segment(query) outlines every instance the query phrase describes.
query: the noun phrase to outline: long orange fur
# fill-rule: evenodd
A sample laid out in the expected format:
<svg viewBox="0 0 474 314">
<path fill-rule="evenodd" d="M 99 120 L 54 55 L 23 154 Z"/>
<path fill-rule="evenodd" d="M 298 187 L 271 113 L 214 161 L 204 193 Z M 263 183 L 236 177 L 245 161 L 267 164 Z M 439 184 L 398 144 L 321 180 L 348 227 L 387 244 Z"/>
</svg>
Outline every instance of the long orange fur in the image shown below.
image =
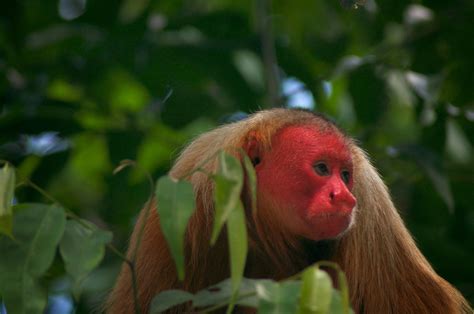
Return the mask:
<svg viewBox="0 0 474 314">
<path fill-rule="evenodd" d="M 386 186 L 364 153 L 351 139 L 347 137 L 354 163 L 354 184 L 353 193 L 358 200 L 355 214 L 356 224 L 337 243 L 333 260 L 340 264 L 347 276 L 352 306 L 356 312 L 374 314 L 389 313 L 412 314 L 427 313 L 437 314 L 456 313 L 473 313 L 468 303 L 454 287 L 437 275 L 415 244 L 392 202 Z M 138 300 L 142 311 L 146 313 L 154 295 L 168 289 L 183 289 L 193 292 L 209 286 L 229 277 L 228 254 L 224 233 L 214 247 L 210 247 L 209 242 L 213 216 L 213 185 L 207 176 L 199 172 L 187 178 L 194 186 L 197 208 L 189 223 L 186 238 L 186 276 L 183 282 L 178 282 L 174 263 L 160 229 L 158 216 L 154 208 L 146 216 L 146 209 L 142 210 L 131 239 L 128 255 L 131 259 L 141 229 L 144 223 L 144 232 L 137 252 L 135 268 L 137 278 Z M 220 150 L 235 151 L 235 148 L 245 147 L 249 140 L 257 140 L 262 150 L 271 150 L 271 140 L 276 131 L 288 125 L 311 125 L 341 133 L 333 124 L 312 113 L 300 110 L 275 109 L 256 113 L 245 120 L 221 127 L 200 136 L 183 151 L 170 172 L 171 177 L 181 178 L 213 156 Z M 259 208 L 253 215 L 249 208 L 245 191 L 243 197 L 247 214 L 249 238 L 249 251 L 245 277 L 282 279 L 298 272 L 310 264 L 299 240 L 284 232 L 273 220 L 270 208 Z M 128 266 L 124 265 L 115 286 L 108 299 L 106 307 L 108 313 L 134 313 L 134 305 L 131 274 Z M 202 166 L 209 172 L 216 171 L 217 164 L 214 159 Z M 179 307 L 174 312 L 186 311 L 186 307 Z"/>
</svg>

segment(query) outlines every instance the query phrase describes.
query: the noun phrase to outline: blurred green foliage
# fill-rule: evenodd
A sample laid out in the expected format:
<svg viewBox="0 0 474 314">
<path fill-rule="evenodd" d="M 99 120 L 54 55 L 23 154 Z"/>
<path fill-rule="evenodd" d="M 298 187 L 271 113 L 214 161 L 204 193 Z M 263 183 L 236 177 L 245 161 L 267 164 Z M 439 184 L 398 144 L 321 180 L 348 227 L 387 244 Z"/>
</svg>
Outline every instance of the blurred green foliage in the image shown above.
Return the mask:
<svg viewBox="0 0 474 314">
<path fill-rule="evenodd" d="M 179 150 L 196 135 L 222 123 L 269 106 L 265 81 L 267 60 L 262 53 L 260 23 L 263 19 L 272 26 L 277 63 L 273 70 L 282 81 L 281 105 L 314 104 L 315 109 L 332 117 L 366 149 L 391 189 L 394 200 L 422 250 L 440 274 L 458 287 L 470 301 L 474 303 L 474 163 L 473 152 L 474 130 L 474 2 L 466 0 L 440 1 L 367 1 L 357 9 L 347 9 L 337 1 L 309 0 L 290 1 L 274 0 L 267 15 L 263 17 L 253 1 L 236 0 L 148 1 L 25 0 L 4 2 L 0 6 L 0 159 L 11 161 L 19 170 L 19 182 L 27 178 L 46 190 L 73 212 L 113 232 L 115 245 L 124 249 L 137 214 L 151 192 L 144 173 L 149 172 L 156 178 L 166 173 Z M 108 251 L 105 260 L 82 285 L 83 291 L 77 303 L 77 312 L 88 312 L 102 302 L 118 271 L 119 260 Z M 62 293 L 73 282 L 66 278 L 63 264 L 55 262 L 42 283 L 53 295 Z M 16 190 L 17 201 L 45 201 L 40 194 L 28 187 Z M 112 172 L 122 159 L 135 159 L 140 166 L 113 176 Z"/>
</svg>

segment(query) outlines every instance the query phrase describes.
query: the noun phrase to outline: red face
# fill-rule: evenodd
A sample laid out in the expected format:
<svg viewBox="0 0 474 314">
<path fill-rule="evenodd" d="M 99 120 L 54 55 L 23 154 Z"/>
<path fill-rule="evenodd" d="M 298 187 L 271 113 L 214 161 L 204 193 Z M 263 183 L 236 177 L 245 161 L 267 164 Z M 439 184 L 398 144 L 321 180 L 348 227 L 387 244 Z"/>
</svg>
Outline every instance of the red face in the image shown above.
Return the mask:
<svg viewBox="0 0 474 314">
<path fill-rule="evenodd" d="M 272 149 L 260 156 L 260 162 L 255 166 L 258 182 L 258 196 L 259 208 L 267 208 L 291 233 L 314 240 L 330 239 L 336 237 L 348 229 L 352 220 L 352 211 L 357 201 L 351 192 L 353 184 L 352 174 L 353 170 L 350 152 L 341 135 L 331 133 L 322 133 L 315 126 L 293 126 L 287 127 L 278 132 L 272 140 Z"/>
</svg>

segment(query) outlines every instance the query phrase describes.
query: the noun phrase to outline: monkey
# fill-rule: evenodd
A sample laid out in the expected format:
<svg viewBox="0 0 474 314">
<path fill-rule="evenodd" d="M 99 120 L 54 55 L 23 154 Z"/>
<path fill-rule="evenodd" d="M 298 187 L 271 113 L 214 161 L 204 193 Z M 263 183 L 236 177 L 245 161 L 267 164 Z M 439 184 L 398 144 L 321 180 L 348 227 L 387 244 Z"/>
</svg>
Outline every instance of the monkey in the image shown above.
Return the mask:
<svg viewBox="0 0 474 314">
<path fill-rule="evenodd" d="M 279 108 L 257 112 L 243 120 L 222 126 L 199 136 L 182 151 L 169 173 L 173 178 L 185 179 L 192 183 L 196 197 L 196 209 L 188 224 L 185 239 L 185 280 L 178 281 L 175 265 L 160 227 L 159 216 L 154 208 L 148 215 L 145 209 L 141 211 L 129 245 L 128 256 L 138 247 L 135 267 L 140 308 L 146 313 L 154 296 L 159 292 L 170 289 L 183 289 L 193 293 L 230 277 L 227 244 L 224 231 L 213 246 L 209 245 L 213 221 L 213 182 L 204 172 L 188 173 L 207 160 L 203 167 L 209 174 L 215 172 L 218 166 L 216 157 L 218 150 L 231 151 L 241 147 L 251 160 L 257 177 L 257 210 L 252 210 L 249 187 L 245 184 L 241 196 L 245 209 L 249 248 L 244 277 L 281 280 L 297 273 L 321 258 L 338 263 L 346 275 L 349 288 L 351 305 L 356 313 L 472 313 L 469 304 L 455 288 L 437 274 L 417 247 L 393 203 L 386 186 L 364 151 L 332 121 L 322 115 L 307 110 Z M 134 309 L 131 270 L 124 265 L 106 303 L 107 313 L 132 313 Z M 174 313 L 187 312 L 189 308 L 177 307 Z M 138 244 L 141 226 L 143 226 L 143 236 Z M 153 207 L 160 206 L 153 200 Z"/>
</svg>

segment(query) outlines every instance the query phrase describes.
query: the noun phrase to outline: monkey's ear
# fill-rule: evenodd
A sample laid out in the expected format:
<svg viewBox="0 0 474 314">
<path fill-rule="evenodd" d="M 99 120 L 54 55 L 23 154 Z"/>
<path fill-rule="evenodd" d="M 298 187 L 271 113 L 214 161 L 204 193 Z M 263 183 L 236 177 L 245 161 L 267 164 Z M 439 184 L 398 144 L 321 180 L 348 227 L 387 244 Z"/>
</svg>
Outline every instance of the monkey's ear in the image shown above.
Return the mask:
<svg viewBox="0 0 474 314">
<path fill-rule="evenodd" d="M 258 165 L 261 161 L 261 151 L 260 147 L 261 147 L 260 143 L 258 139 L 259 137 L 256 131 L 251 131 L 248 135 L 244 144 L 243 148 L 251 160 L 254 167 Z"/>
</svg>

